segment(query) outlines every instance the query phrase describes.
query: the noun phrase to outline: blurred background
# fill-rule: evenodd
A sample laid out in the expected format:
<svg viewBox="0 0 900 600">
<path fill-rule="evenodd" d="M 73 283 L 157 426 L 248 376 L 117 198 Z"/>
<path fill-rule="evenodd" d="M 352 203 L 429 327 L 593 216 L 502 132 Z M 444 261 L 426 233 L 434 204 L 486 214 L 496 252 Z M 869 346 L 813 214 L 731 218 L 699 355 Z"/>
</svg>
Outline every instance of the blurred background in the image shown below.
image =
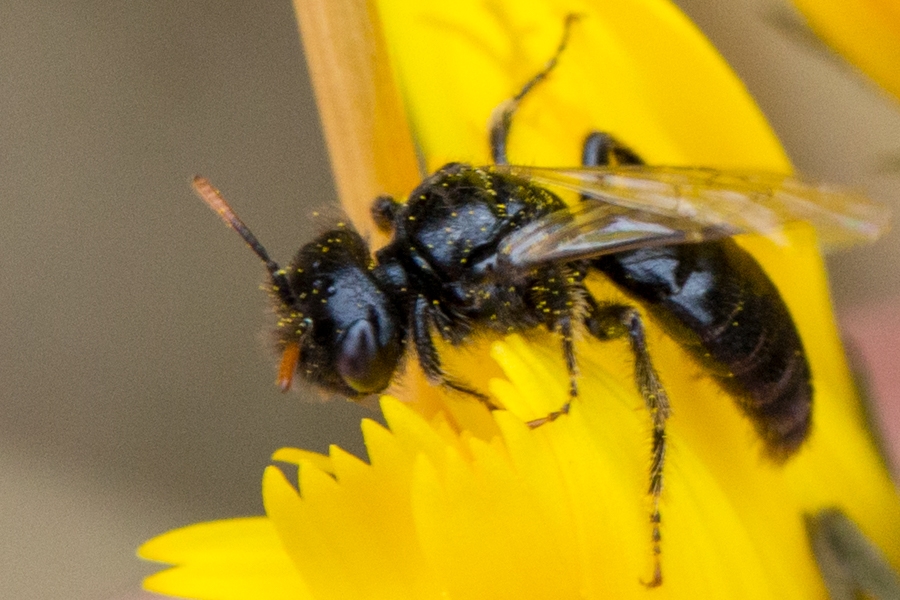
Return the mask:
<svg viewBox="0 0 900 600">
<path fill-rule="evenodd" d="M 333 214 L 336 201 L 290 0 L 83 1 L 64 3 L 35 0 L 0 5 L 0 364 L 0 598 L 37 599 L 139 598 L 140 577 L 157 569 L 134 558 L 134 548 L 152 535 L 195 521 L 261 513 L 259 479 L 272 451 L 287 444 L 324 452 L 332 442 L 363 455 L 358 419 L 377 414 L 347 402 L 309 402 L 275 391 L 271 356 L 262 335 L 267 319 L 261 264 L 189 191 L 190 176 L 202 172 L 214 181 L 276 258 L 287 260 L 303 240 L 329 223 L 317 223 L 312 211 Z M 876 198 L 900 207 L 900 107 L 805 35 L 790 9 L 774 0 L 681 0 L 681 4 L 737 70 L 771 121 L 799 170 L 815 178 L 864 188 Z M 900 292 L 900 235 L 900 231 L 876 244 L 831 259 L 836 306 L 873 371 L 872 381 L 883 397 L 887 421 L 900 422 L 893 371 L 900 321 L 894 312 Z"/>
</svg>

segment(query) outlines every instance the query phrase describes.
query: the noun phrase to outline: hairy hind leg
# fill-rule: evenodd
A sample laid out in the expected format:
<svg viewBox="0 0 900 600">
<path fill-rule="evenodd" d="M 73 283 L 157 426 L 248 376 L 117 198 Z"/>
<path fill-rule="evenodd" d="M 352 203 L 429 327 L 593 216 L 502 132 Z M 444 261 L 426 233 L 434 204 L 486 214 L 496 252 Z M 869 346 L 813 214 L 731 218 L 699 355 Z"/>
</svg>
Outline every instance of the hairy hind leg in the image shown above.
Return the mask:
<svg viewBox="0 0 900 600">
<path fill-rule="evenodd" d="M 635 361 L 635 378 L 638 389 L 651 416 L 653 427 L 650 479 L 648 492 L 652 502 L 650 517 L 652 531 L 651 540 L 654 563 L 651 579 L 644 583 L 649 587 L 656 587 L 662 584 L 662 576 L 660 560 L 661 548 L 661 519 L 659 506 L 663 483 L 663 472 L 666 448 L 666 422 L 671 412 L 667 395 L 653 366 L 646 344 L 643 324 L 639 312 L 633 307 L 622 305 L 598 305 L 593 298 L 588 298 L 590 310 L 585 322 L 589 332 L 600 340 L 628 336 Z M 586 167 L 597 166 L 638 165 L 645 164 L 639 155 L 612 136 L 601 132 L 591 132 L 583 144 L 582 163 Z"/>
<path fill-rule="evenodd" d="M 586 329 L 597 339 L 604 340 L 627 337 L 635 360 L 635 381 L 651 417 L 653 429 L 650 476 L 648 492 L 652 503 L 650 519 L 652 529 L 651 540 L 654 563 L 652 578 L 644 584 L 650 587 L 658 587 L 662 582 L 660 559 L 661 548 L 660 513 L 659 505 L 663 484 L 663 473 L 666 449 L 666 422 L 671 412 L 667 395 L 653 365 L 647 347 L 643 323 L 639 313 L 634 307 L 618 304 L 601 305 L 588 297 L 589 310 L 585 320 Z"/>
</svg>

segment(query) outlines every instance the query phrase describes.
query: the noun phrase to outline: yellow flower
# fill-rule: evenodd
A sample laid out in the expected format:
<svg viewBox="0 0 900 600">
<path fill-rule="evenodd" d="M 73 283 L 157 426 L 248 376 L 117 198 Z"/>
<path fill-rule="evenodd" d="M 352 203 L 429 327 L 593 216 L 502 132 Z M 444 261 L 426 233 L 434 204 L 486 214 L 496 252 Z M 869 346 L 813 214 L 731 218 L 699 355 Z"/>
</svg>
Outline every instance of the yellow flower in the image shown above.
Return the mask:
<svg viewBox="0 0 900 600">
<path fill-rule="evenodd" d="M 268 468 L 262 481 L 266 516 L 194 525 L 153 539 L 140 548 L 141 557 L 176 565 L 145 580 L 148 590 L 196 598 L 620 598 L 647 595 L 677 598 L 823 598 L 826 594 L 807 540 L 803 516 L 832 506 L 842 509 L 895 566 L 900 565 L 900 501 L 867 434 L 831 314 L 823 266 L 810 230 L 797 226 L 785 247 L 758 237 L 738 240 L 763 264 L 791 307 L 809 356 L 816 390 L 813 435 L 784 467 L 766 462 L 750 422 L 673 340 L 649 323 L 648 343 L 673 404 L 662 506 L 662 588 L 650 591 L 639 582 L 652 576 L 649 512 L 650 419 L 633 382 L 632 359 L 626 343 L 577 340 L 580 395 L 569 414 L 535 430 L 524 424 L 564 405 L 568 380 L 558 338 L 543 331 L 476 342 L 462 349 L 441 349 L 450 371 L 485 390 L 506 410 L 490 413 L 479 403 L 423 384 L 412 361 L 400 383 L 381 402 L 389 429 L 363 421 L 369 463 L 333 447 L 327 457 L 298 449 L 281 449 L 273 459 L 300 471 L 296 488 L 276 465 Z M 738 80 L 683 15 L 664 0 L 537 2 L 457 0 L 443 4 L 385 0 L 354 10 L 334 0 L 317 5 L 297 0 L 315 78 L 333 76 L 331 83 L 317 83 L 331 151 L 339 176 L 342 196 L 361 225 L 365 214 L 358 206 L 384 190 L 400 194 L 416 184 L 409 131 L 429 171 L 449 160 L 489 163 L 486 125 L 491 111 L 543 66 L 558 44 L 566 14 L 581 14 L 556 71 L 527 98 L 517 114 L 509 145 L 514 164 L 577 165 L 581 139 L 590 130 L 610 131 L 654 163 L 790 170 L 780 146 Z M 590 282 L 592 294 L 604 299 L 625 297 L 599 277 Z M 340 48 L 335 55 L 322 50 L 326 42 Z M 342 117 L 342 105 L 362 113 Z"/>
<path fill-rule="evenodd" d="M 811 28 L 830 46 L 895 97 L 900 99 L 900 72 L 897 67 L 900 63 L 900 5 L 891 0 L 794 0 L 795 6 L 802 12 Z"/>
</svg>

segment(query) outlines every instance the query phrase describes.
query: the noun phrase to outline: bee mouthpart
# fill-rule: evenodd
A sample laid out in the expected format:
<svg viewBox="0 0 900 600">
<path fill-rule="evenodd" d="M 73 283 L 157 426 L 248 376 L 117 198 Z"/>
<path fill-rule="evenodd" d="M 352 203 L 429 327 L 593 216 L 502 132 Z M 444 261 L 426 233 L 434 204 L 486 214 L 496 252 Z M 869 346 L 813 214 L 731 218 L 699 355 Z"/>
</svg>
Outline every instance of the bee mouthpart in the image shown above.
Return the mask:
<svg viewBox="0 0 900 600">
<path fill-rule="evenodd" d="M 296 371 L 300 355 L 300 346 L 298 341 L 285 346 L 279 368 L 276 384 L 282 392 L 286 392 L 291 389 L 294 375 Z"/>
</svg>

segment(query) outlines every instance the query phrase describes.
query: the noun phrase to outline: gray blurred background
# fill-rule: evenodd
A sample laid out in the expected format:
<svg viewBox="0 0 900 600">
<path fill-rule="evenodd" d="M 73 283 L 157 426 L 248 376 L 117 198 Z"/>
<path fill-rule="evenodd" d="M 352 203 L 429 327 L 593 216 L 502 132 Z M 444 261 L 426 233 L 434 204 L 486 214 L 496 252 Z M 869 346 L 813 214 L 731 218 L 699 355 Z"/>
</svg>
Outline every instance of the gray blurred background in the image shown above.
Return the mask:
<svg viewBox="0 0 900 600">
<path fill-rule="evenodd" d="M 194 521 L 262 513 L 258 481 L 271 451 L 286 444 L 324 451 L 333 441 L 361 455 L 358 420 L 373 413 L 346 402 L 307 402 L 274 390 L 272 359 L 260 334 L 267 322 L 260 263 L 189 191 L 190 176 L 200 172 L 211 178 L 276 257 L 285 261 L 318 226 L 310 214 L 336 202 L 290 1 L 83 1 L 72 3 L 35 0 L 0 4 L 0 333 L 3 351 L 0 360 L 0 598 L 137 599 L 140 577 L 155 569 L 132 557 L 136 545 L 159 532 Z M 900 108 L 792 28 L 779 3 L 741 0 L 682 0 L 682 4 L 747 81 L 801 171 L 832 182 L 862 186 L 884 201 L 900 196 Z M 836 302 L 849 321 L 863 322 L 875 309 L 884 332 L 900 328 L 892 310 L 900 285 L 900 247 L 897 233 L 877 246 L 854 251 L 833 261 Z"/>
</svg>

